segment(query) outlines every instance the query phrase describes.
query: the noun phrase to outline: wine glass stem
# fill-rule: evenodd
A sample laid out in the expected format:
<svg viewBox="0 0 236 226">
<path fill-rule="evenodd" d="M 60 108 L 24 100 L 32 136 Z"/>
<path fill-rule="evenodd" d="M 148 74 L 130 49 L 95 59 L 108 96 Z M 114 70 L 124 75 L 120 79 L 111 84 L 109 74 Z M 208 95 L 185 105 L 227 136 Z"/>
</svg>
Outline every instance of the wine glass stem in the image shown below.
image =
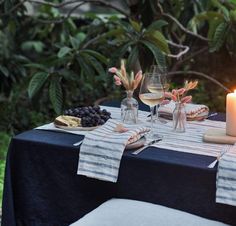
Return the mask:
<svg viewBox="0 0 236 226">
<path fill-rule="evenodd" d="M 156 115 L 155 119 L 157 123 L 159 119 L 158 110 L 160 105 L 158 103 L 156 106 L 156 112 L 155 110 Z"/>
<path fill-rule="evenodd" d="M 156 106 L 152 106 L 152 108 L 150 105 L 151 119 L 151 124 L 150 133 L 152 136 L 153 132 L 153 123 L 154 111 L 154 107 Z"/>
</svg>

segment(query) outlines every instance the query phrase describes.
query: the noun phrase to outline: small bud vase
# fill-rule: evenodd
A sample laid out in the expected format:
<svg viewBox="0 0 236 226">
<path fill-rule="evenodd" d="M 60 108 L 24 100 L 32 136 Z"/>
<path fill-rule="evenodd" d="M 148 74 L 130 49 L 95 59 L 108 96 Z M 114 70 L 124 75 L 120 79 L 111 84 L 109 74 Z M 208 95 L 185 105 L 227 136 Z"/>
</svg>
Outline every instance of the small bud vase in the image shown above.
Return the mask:
<svg viewBox="0 0 236 226">
<path fill-rule="evenodd" d="M 173 112 L 173 131 L 182 133 L 186 131 L 186 122 L 187 120 L 185 108 L 184 104 L 179 102 L 176 102 L 175 104 L 175 108 Z"/>
<path fill-rule="evenodd" d="M 126 92 L 127 96 L 126 98 L 122 100 L 121 105 L 121 119 L 123 123 L 130 124 L 136 124 L 138 121 L 138 107 L 139 109 L 138 101 L 134 98 L 133 97 L 133 91 L 129 90 L 127 91 Z"/>
</svg>

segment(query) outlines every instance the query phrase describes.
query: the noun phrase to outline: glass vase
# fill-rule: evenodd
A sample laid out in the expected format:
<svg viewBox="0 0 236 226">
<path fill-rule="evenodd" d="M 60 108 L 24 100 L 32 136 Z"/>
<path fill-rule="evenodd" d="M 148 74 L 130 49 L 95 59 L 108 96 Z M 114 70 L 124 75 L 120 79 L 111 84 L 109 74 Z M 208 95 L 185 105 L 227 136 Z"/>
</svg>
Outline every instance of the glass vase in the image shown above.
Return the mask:
<svg viewBox="0 0 236 226">
<path fill-rule="evenodd" d="M 175 108 L 173 112 L 173 131 L 178 132 L 185 132 L 186 130 L 186 122 L 187 120 L 185 108 L 184 104 L 179 102 L 176 102 L 175 104 Z"/>
<path fill-rule="evenodd" d="M 126 98 L 122 100 L 121 105 L 121 119 L 123 123 L 130 124 L 136 124 L 138 121 L 138 107 L 139 109 L 138 101 L 134 98 L 133 97 L 133 91 L 129 90 L 130 91 L 126 91 L 127 96 L 126 97 Z"/>
</svg>

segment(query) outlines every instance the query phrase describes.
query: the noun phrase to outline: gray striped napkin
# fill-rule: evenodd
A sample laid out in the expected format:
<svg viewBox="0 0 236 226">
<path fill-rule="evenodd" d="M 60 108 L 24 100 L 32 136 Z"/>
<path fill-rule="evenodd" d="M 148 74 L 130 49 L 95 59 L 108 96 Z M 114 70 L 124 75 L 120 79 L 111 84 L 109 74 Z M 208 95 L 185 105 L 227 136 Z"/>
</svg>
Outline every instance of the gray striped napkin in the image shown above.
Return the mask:
<svg viewBox="0 0 236 226">
<path fill-rule="evenodd" d="M 219 203 L 227 204 L 231 205 L 236 206 L 236 144 L 234 144 L 226 154 L 222 156 L 222 157 L 219 162 L 218 169 L 217 178 L 216 189 L 217 187 L 216 196 L 216 202 Z"/>
<path fill-rule="evenodd" d="M 117 120 L 110 119 L 101 127 L 87 134 L 86 135 L 80 149 L 79 161 L 77 174 L 86 176 L 106 181 L 117 182 L 118 175 L 121 158 L 124 150 L 127 144 L 131 143 L 136 141 L 146 134 L 150 129 L 143 126 L 137 125 L 125 125 L 125 127 L 129 129 L 128 131 L 123 133 L 115 132 L 114 130 L 119 122 L 115 121 Z"/>
<path fill-rule="evenodd" d="M 192 120 L 199 117 L 207 116 L 209 112 L 209 108 L 205 105 L 198 104 L 186 103 L 185 106 L 186 113 L 187 117 L 187 119 Z M 161 116 L 172 119 L 172 115 L 175 108 L 175 103 L 174 101 L 170 101 L 168 104 L 162 105 L 160 107 L 158 111 Z"/>
</svg>

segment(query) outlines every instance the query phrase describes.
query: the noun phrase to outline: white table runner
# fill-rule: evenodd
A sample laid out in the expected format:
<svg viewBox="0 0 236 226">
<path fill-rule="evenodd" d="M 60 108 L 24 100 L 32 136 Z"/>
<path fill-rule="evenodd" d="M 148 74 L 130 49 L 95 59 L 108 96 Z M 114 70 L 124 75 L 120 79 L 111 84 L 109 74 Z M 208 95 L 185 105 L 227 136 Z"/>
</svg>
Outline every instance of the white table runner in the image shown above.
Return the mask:
<svg viewBox="0 0 236 226">
<path fill-rule="evenodd" d="M 172 131 L 172 121 L 170 121 L 166 124 L 158 123 L 154 125 L 154 130 L 161 135 L 163 135 L 163 140 L 153 145 L 160 148 L 189 153 L 198 154 L 209 156 L 213 156 L 217 157 L 226 146 L 228 144 L 219 144 L 209 143 L 203 142 L 203 134 L 210 128 L 225 128 L 225 122 L 214 121 L 208 120 L 203 121 L 191 121 L 187 122 L 187 127 L 185 133 L 177 133 Z"/>
<path fill-rule="evenodd" d="M 154 124 L 154 132 L 163 135 L 163 140 L 154 145 L 154 146 L 165 149 L 170 149 L 176 151 L 185 152 L 204 155 L 217 157 L 221 152 L 225 148 L 226 144 L 219 144 L 207 143 L 203 142 L 202 138 L 205 131 L 211 128 L 225 128 L 225 122 L 216 121 L 208 120 L 203 121 L 191 121 L 187 122 L 187 127 L 185 133 L 177 133 L 172 131 L 172 121 L 167 121 L 167 123 L 163 123 L 159 122 Z M 90 131 L 72 131 L 56 128 L 53 123 L 51 123 L 35 128 L 37 129 L 46 130 L 50 130 L 70 133 L 78 135 L 85 135 Z M 108 110 L 111 114 L 112 118 L 118 120 L 120 119 L 120 108 L 101 106 L 102 109 Z M 139 111 L 139 124 L 143 125 L 147 125 L 147 116 L 151 113 L 143 111 Z"/>
</svg>

